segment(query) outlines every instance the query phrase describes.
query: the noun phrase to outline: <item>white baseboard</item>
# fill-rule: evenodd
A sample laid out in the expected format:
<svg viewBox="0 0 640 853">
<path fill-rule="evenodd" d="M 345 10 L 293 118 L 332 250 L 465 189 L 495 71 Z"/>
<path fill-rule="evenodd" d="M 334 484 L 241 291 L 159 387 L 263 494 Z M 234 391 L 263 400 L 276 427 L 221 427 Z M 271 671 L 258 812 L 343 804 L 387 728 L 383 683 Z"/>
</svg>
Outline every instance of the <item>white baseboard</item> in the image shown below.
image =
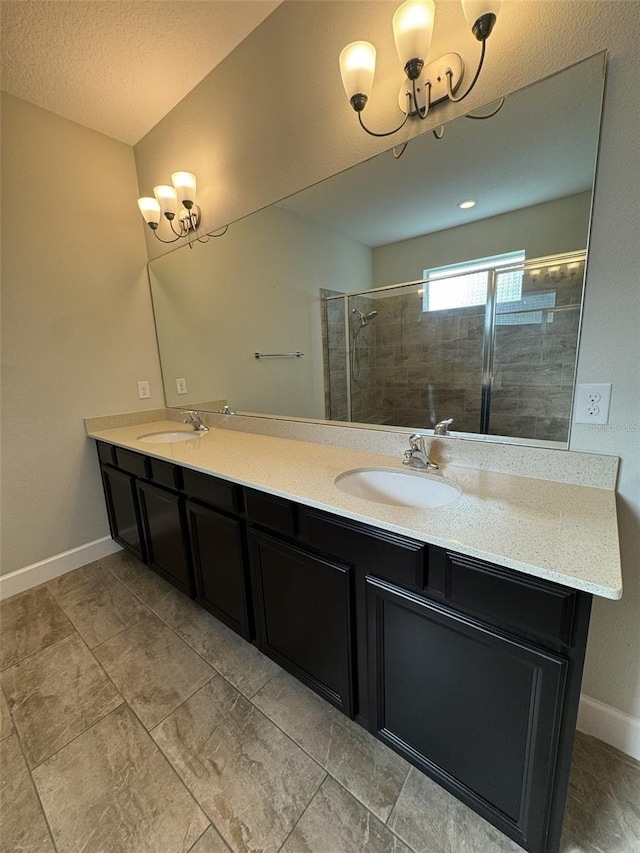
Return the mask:
<svg viewBox="0 0 640 853">
<path fill-rule="evenodd" d="M 640 761 L 640 720 L 624 713 L 604 703 L 582 694 L 580 700 L 577 727 L 581 732 L 591 735 L 611 745 L 634 758 Z"/>
<path fill-rule="evenodd" d="M 68 572 L 121 550 L 120 546 L 109 537 L 104 537 L 94 541 L 17 570 L 6 575 L 0 577 L 0 599 L 4 599 L 43 583 Z"/>
</svg>

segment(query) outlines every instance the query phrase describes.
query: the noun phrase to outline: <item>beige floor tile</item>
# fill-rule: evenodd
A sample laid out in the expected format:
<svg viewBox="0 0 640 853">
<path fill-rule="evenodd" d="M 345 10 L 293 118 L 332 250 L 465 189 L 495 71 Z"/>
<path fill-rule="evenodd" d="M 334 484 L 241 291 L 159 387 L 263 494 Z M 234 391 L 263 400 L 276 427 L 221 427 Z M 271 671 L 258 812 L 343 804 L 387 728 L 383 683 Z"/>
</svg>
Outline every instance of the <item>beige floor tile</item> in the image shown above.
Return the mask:
<svg viewBox="0 0 640 853">
<path fill-rule="evenodd" d="M 388 826 L 417 853 L 488 853 L 522 853 L 522 848 L 430 779 L 412 767 L 406 782 L 388 821 Z"/>
<path fill-rule="evenodd" d="M 230 853 L 230 849 L 213 827 L 210 827 L 191 849 L 190 853 Z"/>
<path fill-rule="evenodd" d="M 0 832 L 0 850 L 5 853 L 54 853 L 53 845 L 35 789 L 20 749 L 17 735 L 13 735 L 0 743 L 0 803 L 2 807 L 2 828 Z"/>
<path fill-rule="evenodd" d="M 401 841 L 381 822 L 334 780 L 328 777 L 299 821 L 283 846 L 281 853 L 366 853 L 411 853 L 410 849 Z"/>
<path fill-rule="evenodd" d="M 41 651 L 2 673 L 2 686 L 30 767 L 33 768 L 122 703 L 122 698 L 84 643 L 76 633 Z"/>
<path fill-rule="evenodd" d="M 0 800 L 2 816 L 0 835 L 0 853 L 54 853 L 54 848 L 31 777 L 28 771 L 19 745 L 17 735 L 13 735 L 0 743 Z"/>
<path fill-rule="evenodd" d="M 155 600 L 151 607 L 152 611 L 162 619 L 170 627 L 175 630 L 184 622 L 196 617 L 204 612 L 202 607 L 182 592 L 173 586 L 167 585 L 167 588 L 162 596 Z"/>
<path fill-rule="evenodd" d="M 186 702 L 152 732 L 153 737 L 222 835 L 234 851 L 257 851 L 276 853 L 325 777 L 325 772 L 242 695 L 218 676 Z"/>
<path fill-rule="evenodd" d="M 175 589 L 128 551 L 123 550 L 100 560 L 102 564 L 106 568 L 146 605 L 150 607 L 170 590 Z"/>
<path fill-rule="evenodd" d="M 207 828 L 209 821 L 180 781 L 137 719 L 126 705 L 122 705 L 32 772 L 60 853 L 161 853 L 186 853 Z"/>
<path fill-rule="evenodd" d="M 74 627 L 45 586 L 40 586 L 10 598 L 0 604 L 0 671 L 65 637 L 74 631 Z"/>
<path fill-rule="evenodd" d="M 50 582 L 47 586 L 90 648 L 103 642 L 141 619 L 149 610 L 98 561 L 60 577 Z"/>
<path fill-rule="evenodd" d="M 559 853 L 603 853 L 588 843 L 577 839 L 575 835 L 566 829 L 563 831 Z"/>
<path fill-rule="evenodd" d="M 154 606 L 154 611 L 165 621 L 172 626 L 177 633 L 235 687 L 249 699 L 271 678 L 277 673 L 281 671 L 280 667 L 260 652 L 256 647 L 239 636 L 220 621 L 175 590 L 161 598 Z"/>
<path fill-rule="evenodd" d="M 14 729 L 9 709 L 4 696 L 4 692 L 0 688 L 0 742 L 13 733 Z"/>
<path fill-rule="evenodd" d="M 137 623 L 93 650 L 96 656 L 132 708 L 146 727 L 152 728 L 215 675 L 215 671 L 182 640 L 152 613 Z"/>
<path fill-rule="evenodd" d="M 394 805 L 409 771 L 409 764 L 362 728 L 286 673 L 280 672 L 253 698 L 253 702 L 274 722 L 304 749 L 352 794 L 381 820 L 386 821 Z"/>
<path fill-rule="evenodd" d="M 640 767 L 634 760 L 593 738 L 578 734 L 575 743 L 564 827 L 573 835 L 577 842 L 589 844 L 601 851 L 620 853 L 636 853 L 640 848 Z"/>
</svg>

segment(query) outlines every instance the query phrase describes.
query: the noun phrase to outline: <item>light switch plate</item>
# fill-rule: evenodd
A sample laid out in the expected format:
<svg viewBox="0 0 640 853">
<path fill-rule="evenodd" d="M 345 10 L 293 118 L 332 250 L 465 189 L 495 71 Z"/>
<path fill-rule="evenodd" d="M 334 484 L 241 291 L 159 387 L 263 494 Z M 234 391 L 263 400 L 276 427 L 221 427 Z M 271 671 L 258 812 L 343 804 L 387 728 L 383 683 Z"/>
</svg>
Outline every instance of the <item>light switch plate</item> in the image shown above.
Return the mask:
<svg viewBox="0 0 640 853">
<path fill-rule="evenodd" d="M 608 423 L 612 383 L 600 383 L 598 384 L 578 384 L 576 389 L 573 422 L 579 423 L 604 424 Z"/>
</svg>

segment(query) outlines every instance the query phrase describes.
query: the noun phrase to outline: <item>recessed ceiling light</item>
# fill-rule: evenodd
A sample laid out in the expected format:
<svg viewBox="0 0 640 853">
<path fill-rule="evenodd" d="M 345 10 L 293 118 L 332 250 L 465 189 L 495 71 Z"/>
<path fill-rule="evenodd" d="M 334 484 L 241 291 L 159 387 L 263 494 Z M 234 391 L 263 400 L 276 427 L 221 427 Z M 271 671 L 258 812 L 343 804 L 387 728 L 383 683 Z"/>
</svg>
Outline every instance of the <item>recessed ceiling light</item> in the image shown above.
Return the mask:
<svg viewBox="0 0 640 853">
<path fill-rule="evenodd" d="M 469 200 L 465 200 L 457 204 L 457 206 L 461 209 L 468 209 L 473 207 L 477 204 L 476 200 L 470 199 Z"/>
</svg>

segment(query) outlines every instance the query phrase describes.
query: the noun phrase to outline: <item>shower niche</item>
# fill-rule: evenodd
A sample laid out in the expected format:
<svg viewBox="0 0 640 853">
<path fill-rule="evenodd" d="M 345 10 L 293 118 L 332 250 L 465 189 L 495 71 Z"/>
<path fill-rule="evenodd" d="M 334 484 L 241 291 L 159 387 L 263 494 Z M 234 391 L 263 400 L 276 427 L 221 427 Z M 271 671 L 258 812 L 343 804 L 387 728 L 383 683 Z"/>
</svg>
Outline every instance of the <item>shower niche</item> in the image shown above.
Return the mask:
<svg viewBox="0 0 640 853">
<path fill-rule="evenodd" d="M 569 433 L 584 276 L 585 250 L 565 254 L 485 266 L 457 264 L 448 269 L 433 271 L 423 280 L 346 294 L 324 292 L 323 340 L 326 417 L 332 420 L 431 429 L 441 420 L 453 418 L 452 432 L 507 436 L 528 440 L 566 443 Z"/>
</svg>

